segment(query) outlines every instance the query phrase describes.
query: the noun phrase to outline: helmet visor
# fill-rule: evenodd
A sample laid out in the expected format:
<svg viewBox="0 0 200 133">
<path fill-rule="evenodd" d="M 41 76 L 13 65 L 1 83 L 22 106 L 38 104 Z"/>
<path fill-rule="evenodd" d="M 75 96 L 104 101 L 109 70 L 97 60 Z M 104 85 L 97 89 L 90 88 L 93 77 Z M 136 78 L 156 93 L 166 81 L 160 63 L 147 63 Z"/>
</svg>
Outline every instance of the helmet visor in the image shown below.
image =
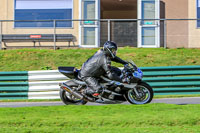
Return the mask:
<svg viewBox="0 0 200 133">
<path fill-rule="evenodd" d="M 111 49 L 110 53 L 111 51 L 111 56 L 114 58 L 115 57 L 117 52 L 116 49 L 112 48 L 114 49 Z"/>
<path fill-rule="evenodd" d="M 112 54 L 115 55 L 116 55 L 117 51 L 116 49 L 111 49 Z"/>
</svg>

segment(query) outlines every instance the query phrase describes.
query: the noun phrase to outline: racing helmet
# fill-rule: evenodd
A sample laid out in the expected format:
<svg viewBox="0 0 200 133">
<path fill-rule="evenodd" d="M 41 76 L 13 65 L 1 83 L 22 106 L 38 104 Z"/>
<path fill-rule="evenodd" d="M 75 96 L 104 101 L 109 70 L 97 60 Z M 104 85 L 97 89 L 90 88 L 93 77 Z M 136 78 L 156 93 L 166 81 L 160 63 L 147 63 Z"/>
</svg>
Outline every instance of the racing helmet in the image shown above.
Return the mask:
<svg viewBox="0 0 200 133">
<path fill-rule="evenodd" d="M 108 42 L 105 42 L 103 46 L 103 50 L 105 51 L 106 55 L 111 56 L 109 57 L 115 58 L 117 50 L 117 44 L 115 42 L 111 41 L 106 41 Z"/>
</svg>

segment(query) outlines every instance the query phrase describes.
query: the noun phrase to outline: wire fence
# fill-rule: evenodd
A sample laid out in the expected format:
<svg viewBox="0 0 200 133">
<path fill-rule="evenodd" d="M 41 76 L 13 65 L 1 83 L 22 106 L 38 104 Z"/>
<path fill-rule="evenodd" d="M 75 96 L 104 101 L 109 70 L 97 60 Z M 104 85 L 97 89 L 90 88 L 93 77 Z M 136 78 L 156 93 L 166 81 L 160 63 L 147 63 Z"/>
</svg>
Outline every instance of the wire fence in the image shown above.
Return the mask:
<svg viewBox="0 0 200 133">
<path fill-rule="evenodd" d="M 54 49 L 71 46 L 82 47 L 93 47 L 102 46 L 104 42 L 108 40 L 115 41 L 118 45 L 122 47 L 126 46 L 135 47 L 164 47 L 175 48 L 179 47 L 194 48 L 200 48 L 200 19 L 110 19 L 88 20 L 72 19 L 74 20 L 39 20 L 35 21 L 27 20 L 20 21 L 8 20 L 0 20 L 0 49 L 12 47 L 49 47 Z M 65 34 L 73 35 L 73 39 L 63 40 L 62 39 Z M 29 36 L 17 40 L 18 35 L 27 35 Z M 48 39 L 43 39 L 43 35 L 49 35 L 53 35 L 48 37 Z M 12 38 L 7 38 L 5 37 L 8 35 L 12 35 Z"/>
</svg>

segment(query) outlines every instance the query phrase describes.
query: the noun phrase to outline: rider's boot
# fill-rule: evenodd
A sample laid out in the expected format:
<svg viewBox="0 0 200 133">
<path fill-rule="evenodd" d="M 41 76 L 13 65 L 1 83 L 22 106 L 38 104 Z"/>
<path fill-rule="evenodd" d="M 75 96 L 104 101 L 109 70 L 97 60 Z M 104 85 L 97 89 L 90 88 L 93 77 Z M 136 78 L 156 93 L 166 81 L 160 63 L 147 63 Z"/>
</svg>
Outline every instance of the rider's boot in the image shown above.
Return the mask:
<svg viewBox="0 0 200 133">
<path fill-rule="evenodd" d="M 97 90 L 94 90 L 88 87 L 85 89 L 85 94 L 91 96 L 96 97 L 94 98 L 99 98 L 101 94 L 103 91 L 103 89 L 102 88 Z"/>
<path fill-rule="evenodd" d="M 85 93 L 87 96 L 95 98 L 95 102 L 100 103 L 104 103 L 104 101 L 101 96 L 101 95 L 103 91 L 103 89 L 97 90 L 99 91 L 94 91 L 94 90 L 88 87 L 85 89 Z"/>
</svg>

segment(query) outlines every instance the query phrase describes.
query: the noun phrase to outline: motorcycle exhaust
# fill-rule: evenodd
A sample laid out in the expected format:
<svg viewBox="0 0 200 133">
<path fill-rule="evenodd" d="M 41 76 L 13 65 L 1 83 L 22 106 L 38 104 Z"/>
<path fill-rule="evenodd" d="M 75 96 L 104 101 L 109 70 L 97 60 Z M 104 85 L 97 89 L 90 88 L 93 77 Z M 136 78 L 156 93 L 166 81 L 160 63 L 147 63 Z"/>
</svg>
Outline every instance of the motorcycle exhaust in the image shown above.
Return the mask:
<svg viewBox="0 0 200 133">
<path fill-rule="evenodd" d="M 76 98 L 83 99 L 84 98 L 82 94 L 81 96 L 81 94 L 77 92 L 72 90 L 72 88 L 71 88 L 67 85 L 63 83 L 59 85 L 61 86 L 61 88 L 65 90 L 69 93 L 76 97 Z"/>
<path fill-rule="evenodd" d="M 61 84 L 58 85 L 62 87 L 61 88 L 65 90 L 69 93 L 76 97 L 76 98 L 83 99 L 87 100 L 88 101 L 93 102 L 96 100 L 87 96 L 83 96 L 83 95 L 73 90 L 71 89 L 73 88 L 71 88 L 67 85 L 65 83 L 61 83 Z"/>
</svg>

